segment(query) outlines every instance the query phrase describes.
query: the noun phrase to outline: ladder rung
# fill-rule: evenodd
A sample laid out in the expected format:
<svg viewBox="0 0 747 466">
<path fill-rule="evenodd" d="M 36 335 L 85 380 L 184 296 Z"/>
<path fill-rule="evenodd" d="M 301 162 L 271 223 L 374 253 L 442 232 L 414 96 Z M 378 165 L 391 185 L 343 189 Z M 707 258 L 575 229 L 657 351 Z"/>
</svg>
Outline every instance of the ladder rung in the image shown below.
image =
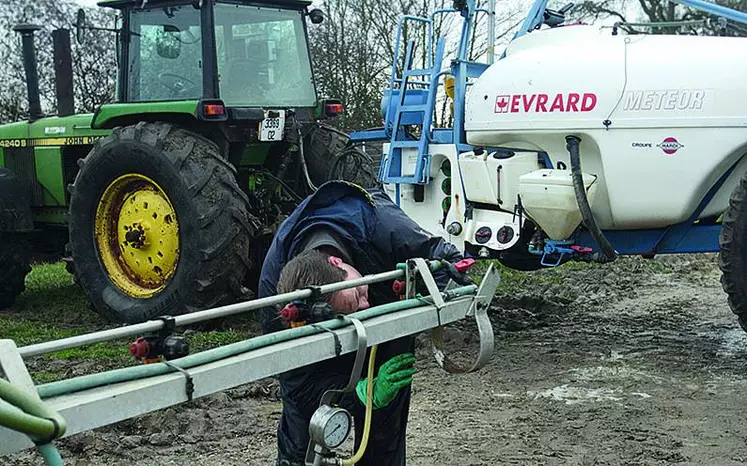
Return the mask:
<svg viewBox="0 0 747 466">
<path fill-rule="evenodd" d="M 398 108 L 399 113 L 405 113 L 424 112 L 427 110 L 428 106 L 423 104 L 418 104 L 420 105 L 403 105 Z"/>
<path fill-rule="evenodd" d="M 411 77 L 414 76 L 428 76 L 432 74 L 432 69 L 416 69 L 412 70 L 406 70 L 403 76 Z"/>
<path fill-rule="evenodd" d="M 430 81 L 424 81 L 408 80 L 407 84 L 410 85 L 415 85 L 430 86 Z"/>
<path fill-rule="evenodd" d="M 395 142 L 391 142 L 391 147 L 394 148 L 418 148 L 420 144 L 420 141 L 393 141 Z"/>
</svg>

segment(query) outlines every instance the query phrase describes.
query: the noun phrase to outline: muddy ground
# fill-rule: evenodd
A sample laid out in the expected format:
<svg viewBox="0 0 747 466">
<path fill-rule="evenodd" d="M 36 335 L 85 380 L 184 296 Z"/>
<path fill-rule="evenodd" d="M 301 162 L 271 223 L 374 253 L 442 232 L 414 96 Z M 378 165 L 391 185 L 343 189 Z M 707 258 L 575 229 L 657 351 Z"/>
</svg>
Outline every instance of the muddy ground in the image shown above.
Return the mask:
<svg viewBox="0 0 747 466">
<path fill-rule="evenodd" d="M 652 262 L 639 259 L 622 259 L 611 266 L 571 269 L 561 279 L 535 283 L 497 296 L 491 310 L 497 338 L 496 354 L 490 364 L 478 373 L 456 377 L 442 372 L 431 358 L 425 338 L 420 348 L 408 437 L 408 465 L 491 465 L 495 464 L 550 465 L 644 465 L 673 464 L 737 465 L 747 462 L 747 430 L 745 392 L 747 385 L 747 339 L 727 307 L 714 255 L 661 257 Z M 63 457 L 73 465 L 274 465 L 274 431 L 281 407 L 273 380 L 268 380 L 61 441 Z M 42 464 L 33 452 L 3 459 L 14 465 Z M 452 330 L 455 341 L 470 343 L 469 325 Z"/>
</svg>

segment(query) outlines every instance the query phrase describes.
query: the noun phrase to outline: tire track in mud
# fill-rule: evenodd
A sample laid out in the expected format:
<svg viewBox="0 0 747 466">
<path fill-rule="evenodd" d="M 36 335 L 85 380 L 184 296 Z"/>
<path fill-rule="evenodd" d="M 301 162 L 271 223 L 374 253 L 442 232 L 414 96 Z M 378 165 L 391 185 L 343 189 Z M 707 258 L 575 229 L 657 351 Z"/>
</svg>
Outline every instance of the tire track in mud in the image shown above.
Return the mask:
<svg viewBox="0 0 747 466">
<path fill-rule="evenodd" d="M 439 425 L 439 416 L 458 416 L 469 429 L 463 435 L 449 436 L 459 425 L 442 430 L 430 428 L 430 448 L 441 447 L 439 454 L 416 447 L 414 465 L 447 464 L 458 459 L 459 464 L 742 464 L 746 430 L 742 421 L 747 339 L 730 312 L 720 286 L 713 256 L 704 256 L 690 266 L 691 259 L 674 258 L 671 269 L 664 273 L 619 276 L 629 266 L 605 271 L 600 281 L 596 271 L 571 274 L 566 283 L 578 283 L 590 293 L 580 293 L 567 305 L 558 305 L 541 290 L 532 290 L 536 301 L 528 308 L 515 305 L 515 299 L 497 303 L 498 345 L 495 360 L 479 374 L 470 375 L 448 392 L 457 394 L 455 399 L 435 405 L 418 404 L 414 420 L 424 417 L 424 425 Z M 430 398 L 441 383 L 432 381 L 415 399 Z M 431 364 L 423 372 L 425 378 L 443 378 Z M 451 445 L 471 446 L 464 452 L 441 453 Z M 491 441 L 481 442 L 474 432 Z"/>
</svg>

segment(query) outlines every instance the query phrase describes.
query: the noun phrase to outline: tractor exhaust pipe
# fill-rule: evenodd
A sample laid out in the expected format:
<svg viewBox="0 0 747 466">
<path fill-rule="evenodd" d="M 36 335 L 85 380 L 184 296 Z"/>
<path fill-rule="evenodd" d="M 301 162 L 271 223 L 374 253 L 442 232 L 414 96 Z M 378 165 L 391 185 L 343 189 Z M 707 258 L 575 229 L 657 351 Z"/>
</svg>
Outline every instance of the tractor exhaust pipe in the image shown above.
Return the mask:
<svg viewBox="0 0 747 466">
<path fill-rule="evenodd" d="M 587 227 L 593 238 L 601 248 L 606 257 L 607 261 L 614 261 L 617 257 L 617 253 L 611 244 L 601 230 L 596 221 L 591 210 L 586 193 L 582 176 L 579 151 L 579 147 L 581 140 L 578 136 L 566 135 L 567 149 L 570 155 L 572 178 L 577 201 L 580 210 L 582 215 L 584 225 Z"/>
<path fill-rule="evenodd" d="M 54 63 L 56 92 L 58 115 L 61 117 L 72 115 L 75 113 L 73 74 L 70 31 L 66 29 L 58 29 L 53 32 Z"/>
<path fill-rule="evenodd" d="M 22 37 L 23 59 L 26 77 L 27 85 L 29 109 L 29 121 L 34 121 L 43 117 L 40 100 L 39 81 L 37 70 L 36 52 L 34 46 L 34 33 L 42 27 L 29 24 L 20 24 L 14 27 L 14 31 L 20 33 Z"/>
</svg>

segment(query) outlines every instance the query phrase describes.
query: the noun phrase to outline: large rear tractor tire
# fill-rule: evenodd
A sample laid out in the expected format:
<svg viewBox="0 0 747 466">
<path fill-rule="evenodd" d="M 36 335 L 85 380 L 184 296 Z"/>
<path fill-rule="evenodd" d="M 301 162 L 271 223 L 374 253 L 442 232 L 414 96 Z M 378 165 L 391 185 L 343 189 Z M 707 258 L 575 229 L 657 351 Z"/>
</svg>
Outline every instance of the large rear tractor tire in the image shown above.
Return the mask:
<svg viewBox="0 0 747 466">
<path fill-rule="evenodd" d="M 134 126 L 115 129 L 113 134 L 98 142 L 89 155 L 79 162 L 80 170 L 71 188 L 70 217 L 70 244 L 76 277 L 95 309 L 107 319 L 118 322 L 136 323 L 164 315 L 177 315 L 237 301 L 245 291 L 242 285 L 247 270 L 253 266 L 249 259 L 249 244 L 257 228 L 256 220 L 247 211 L 248 200 L 237 184 L 235 168 L 221 156 L 215 143 L 199 135 L 167 123 L 140 123 Z"/>
<path fill-rule="evenodd" d="M 311 180 L 317 187 L 329 180 L 344 180 L 358 185 L 364 188 L 372 188 L 377 186 L 376 174 L 377 170 L 371 157 L 358 147 L 351 145 L 349 136 L 343 132 L 325 124 L 318 123 L 310 129 L 304 139 L 304 156 Z"/>
<path fill-rule="evenodd" d="M 722 223 L 722 229 L 719 240 L 720 245 L 719 264 L 722 274 L 721 281 L 723 289 L 727 293 L 729 306 L 738 319 L 742 328 L 747 332 L 747 172 L 742 177 L 731 195 L 728 206 L 723 216 Z"/>
<path fill-rule="evenodd" d="M 25 277 L 31 270 L 29 263 L 29 247 L 18 235 L 0 234 L 0 309 L 6 309 L 13 305 L 17 296 L 21 294 L 25 289 Z"/>
</svg>

